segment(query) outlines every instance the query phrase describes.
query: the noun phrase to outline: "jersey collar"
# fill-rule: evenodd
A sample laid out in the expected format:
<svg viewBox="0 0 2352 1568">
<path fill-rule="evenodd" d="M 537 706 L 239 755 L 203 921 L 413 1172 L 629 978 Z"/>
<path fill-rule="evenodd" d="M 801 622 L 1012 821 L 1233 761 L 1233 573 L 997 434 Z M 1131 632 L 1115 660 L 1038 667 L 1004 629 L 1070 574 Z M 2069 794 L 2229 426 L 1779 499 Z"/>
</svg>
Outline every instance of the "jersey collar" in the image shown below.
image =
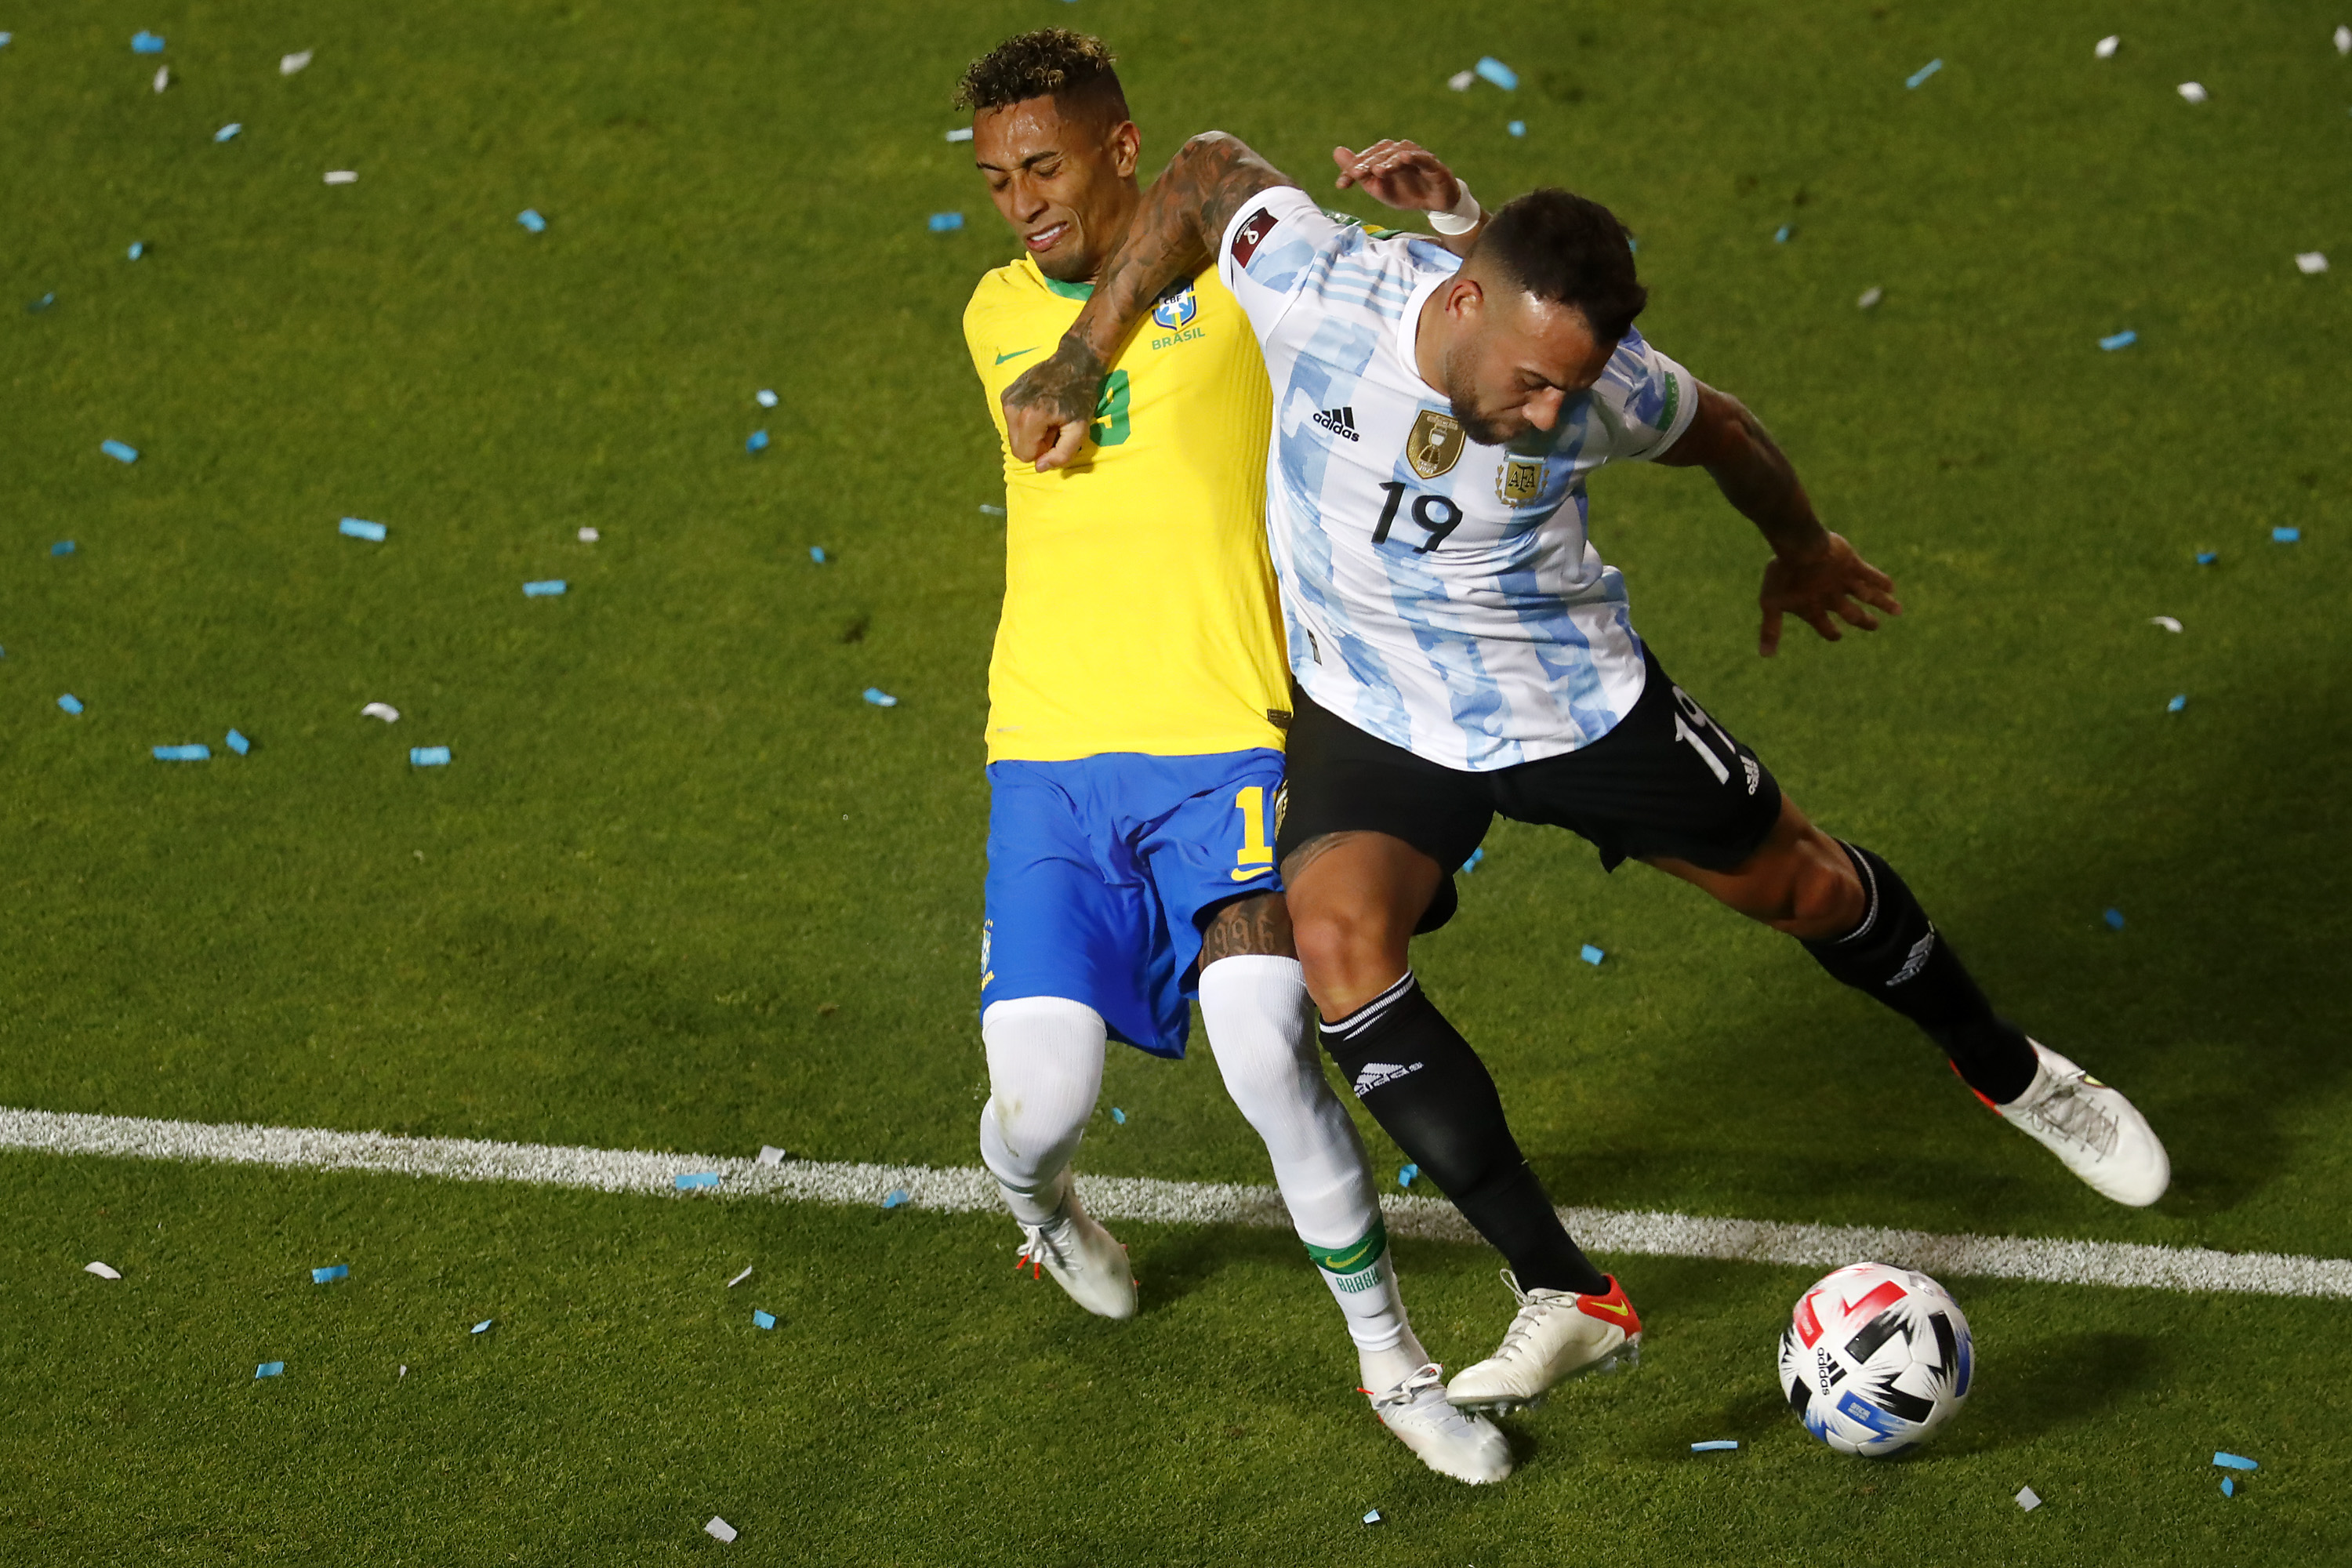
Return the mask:
<svg viewBox="0 0 2352 1568">
<path fill-rule="evenodd" d="M 1425 395 L 1433 392 L 1444 393 L 1429 387 L 1418 366 L 1416 357 L 1418 331 L 1423 308 L 1433 292 L 1455 275 L 1453 270 L 1433 273 L 1415 286 L 1405 302 L 1404 309 L 1389 338 L 1389 345 L 1394 361 L 1409 384 Z"/>
<path fill-rule="evenodd" d="M 1035 281 L 1055 295 L 1082 301 L 1090 299 L 1094 285 L 1087 283 L 1070 283 L 1058 280 L 1045 274 L 1033 257 L 1024 251 L 1018 263 L 1025 268 Z"/>
</svg>

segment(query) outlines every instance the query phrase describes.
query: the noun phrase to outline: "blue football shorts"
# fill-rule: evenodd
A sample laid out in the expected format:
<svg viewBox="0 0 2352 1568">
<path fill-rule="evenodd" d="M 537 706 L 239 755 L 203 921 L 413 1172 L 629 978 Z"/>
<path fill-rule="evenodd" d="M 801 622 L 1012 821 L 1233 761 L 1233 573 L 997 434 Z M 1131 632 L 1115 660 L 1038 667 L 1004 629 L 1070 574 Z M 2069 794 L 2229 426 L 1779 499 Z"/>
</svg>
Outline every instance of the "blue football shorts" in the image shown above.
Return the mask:
<svg viewBox="0 0 2352 1568">
<path fill-rule="evenodd" d="M 1285 764 L 1280 752 L 1263 749 L 1178 758 L 1115 752 L 1061 762 L 1004 761 L 987 767 L 992 794 L 982 963 L 982 1010 L 995 1001 L 1049 995 L 1085 1003 L 1103 1016 L 1113 1037 L 1157 1055 L 1179 1059 L 1184 1055 L 1203 924 L 1223 902 L 1281 889 L 1273 847 L 1275 804 Z"/>
</svg>

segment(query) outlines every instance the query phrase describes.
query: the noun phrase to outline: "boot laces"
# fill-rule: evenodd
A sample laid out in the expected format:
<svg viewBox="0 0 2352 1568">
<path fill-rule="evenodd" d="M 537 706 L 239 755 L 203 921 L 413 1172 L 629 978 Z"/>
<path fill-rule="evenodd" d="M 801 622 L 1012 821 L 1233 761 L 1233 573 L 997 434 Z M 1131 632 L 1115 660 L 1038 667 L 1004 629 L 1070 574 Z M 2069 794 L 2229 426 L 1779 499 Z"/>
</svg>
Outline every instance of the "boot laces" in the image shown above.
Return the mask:
<svg viewBox="0 0 2352 1568">
<path fill-rule="evenodd" d="M 1513 1273 L 1507 1269 L 1500 1272 L 1502 1278 L 1520 1305 L 1492 1360 L 1507 1362 L 1528 1349 L 1528 1342 L 1556 1310 L 1573 1308 L 1574 1295 L 1568 1292 L 1548 1293 L 1540 1298 L 1520 1289 Z"/>
<path fill-rule="evenodd" d="M 2113 1155 L 2119 1138 L 2118 1121 L 2090 1096 L 2082 1092 L 2079 1082 L 2068 1081 L 2057 1086 L 2033 1110 L 2038 1119 L 2063 1137 L 2090 1148 L 2101 1156 Z"/>
<path fill-rule="evenodd" d="M 1369 1390 L 1361 1391 L 1370 1394 L 1374 1410 L 1379 1411 L 1412 1405 L 1424 1391 L 1443 1388 L 1443 1369 L 1438 1363 L 1427 1363 L 1384 1393 L 1373 1394 Z"/>
<path fill-rule="evenodd" d="M 1014 1268 L 1016 1271 L 1025 1267 L 1030 1269 L 1033 1279 L 1042 1279 L 1044 1269 L 1052 1268 L 1057 1275 L 1070 1273 L 1069 1262 L 1062 1249 L 1047 1234 L 1048 1226 L 1031 1226 L 1024 1224 L 1022 1227 L 1027 1238 L 1016 1254 Z"/>
</svg>

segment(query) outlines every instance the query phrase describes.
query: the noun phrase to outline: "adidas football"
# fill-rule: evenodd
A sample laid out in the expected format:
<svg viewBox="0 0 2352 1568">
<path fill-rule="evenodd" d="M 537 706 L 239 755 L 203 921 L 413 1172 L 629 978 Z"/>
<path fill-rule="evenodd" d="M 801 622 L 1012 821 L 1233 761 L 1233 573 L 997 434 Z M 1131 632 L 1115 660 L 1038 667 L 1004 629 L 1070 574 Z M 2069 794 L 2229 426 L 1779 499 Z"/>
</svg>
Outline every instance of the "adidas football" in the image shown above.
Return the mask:
<svg viewBox="0 0 2352 1568">
<path fill-rule="evenodd" d="M 1969 1325 L 1957 1302 L 1938 1283 L 1922 1273 L 1866 1262 L 1842 1268 L 1819 1280 L 1801 1296 L 1780 1342 L 1780 1382 L 1789 1402 L 1810 1432 L 1840 1452 L 1874 1458 L 1895 1454 L 1925 1439 L 1964 1404 L 1972 1380 L 1972 1349 Z"/>
</svg>

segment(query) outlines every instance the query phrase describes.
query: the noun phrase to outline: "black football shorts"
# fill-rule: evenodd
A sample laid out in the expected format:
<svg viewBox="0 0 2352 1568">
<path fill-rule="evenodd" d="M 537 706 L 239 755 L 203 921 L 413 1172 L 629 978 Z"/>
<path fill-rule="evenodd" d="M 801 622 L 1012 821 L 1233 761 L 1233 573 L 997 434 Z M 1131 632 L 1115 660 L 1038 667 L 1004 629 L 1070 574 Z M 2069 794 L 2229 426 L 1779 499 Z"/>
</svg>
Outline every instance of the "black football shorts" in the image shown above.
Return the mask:
<svg viewBox="0 0 2352 1568">
<path fill-rule="evenodd" d="M 1296 691 L 1286 749 L 1286 778 L 1277 809 L 1276 853 L 1283 858 L 1314 837 L 1342 831 L 1374 831 L 1402 838 L 1452 872 L 1471 856 L 1497 814 L 1518 821 L 1565 827 L 1593 843 L 1608 870 L 1628 858 L 1669 858 L 1725 872 L 1744 864 L 1768 837 L 1780 811 L 1780 787 L 1755 756 L 1672 681 L 1645 644 L 1646 685 L 1631 712 L 1599 741 L 1568 753 L 1488 772 L 1466 772 L 1429 761 L 1357 729 Z M 1455 903 L 1449 877 L 1419 927 L 1433 931 L 1453 914 Z"/>
</svg>

